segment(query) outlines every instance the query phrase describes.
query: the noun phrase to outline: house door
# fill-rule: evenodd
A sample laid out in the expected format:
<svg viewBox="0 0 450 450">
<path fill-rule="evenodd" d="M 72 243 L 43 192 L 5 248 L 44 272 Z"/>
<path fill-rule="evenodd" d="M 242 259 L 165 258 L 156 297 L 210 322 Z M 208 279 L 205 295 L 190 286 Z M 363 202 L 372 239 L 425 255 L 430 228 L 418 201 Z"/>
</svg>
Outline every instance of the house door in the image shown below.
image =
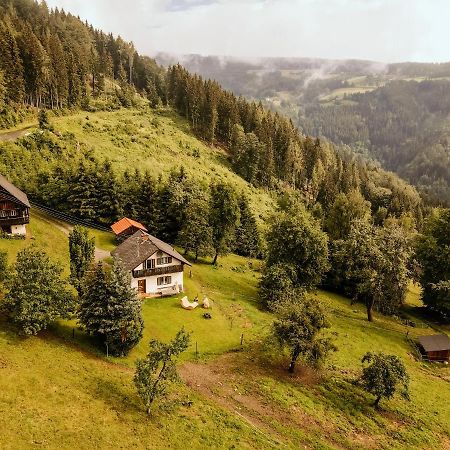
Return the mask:
<svg viewBox="0 0 450 450">
<path fill-rule="evenodd" d="M 145 279 L 143 280 L 138 280 L 138 293 L 142 294 L 145 293 L 146 293 L 146 281 Z"/>
</svg>

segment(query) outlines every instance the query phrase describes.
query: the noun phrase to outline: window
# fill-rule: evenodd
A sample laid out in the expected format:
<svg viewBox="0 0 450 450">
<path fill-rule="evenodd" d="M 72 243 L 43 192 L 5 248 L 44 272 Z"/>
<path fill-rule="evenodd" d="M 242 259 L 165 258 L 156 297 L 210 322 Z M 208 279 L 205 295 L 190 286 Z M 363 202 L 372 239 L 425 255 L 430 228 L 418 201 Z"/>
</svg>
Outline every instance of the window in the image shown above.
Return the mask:
<svg viewBox="0 0 450 450">
<path fill-rule="evenodd" d="M 147 269 L 151 269 L 155 268 L 155 259 L 148 259 L 146 262 L 146 264 L 145 268 Z"/>
<path fill-rule="evenodd" d="M 157 258 L 157 265 L 161 265 L 168 264 L 172 263 L 172 257 L 168 256 L 164 257 L 161 257 Z"/>
<path fill-rule="evenodd" d="M 162 286 L 171 284 L 172 280 L 172 277 L 170 276 L 165 276 L 161 277 L 158 277 L 157 280 L 157 284 L 158 286 Z"/>
</svg>

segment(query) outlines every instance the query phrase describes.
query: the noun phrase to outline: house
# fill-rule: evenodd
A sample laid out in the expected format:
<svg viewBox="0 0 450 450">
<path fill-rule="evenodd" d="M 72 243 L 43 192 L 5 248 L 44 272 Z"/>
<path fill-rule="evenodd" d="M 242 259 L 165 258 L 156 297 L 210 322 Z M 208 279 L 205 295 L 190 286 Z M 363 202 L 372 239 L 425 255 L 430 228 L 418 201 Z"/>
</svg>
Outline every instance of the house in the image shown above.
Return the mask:
<svg viewBox="0 0 450 450">
<path fill-rule="evenodd" d="M 120 259 L 125 269 L 131 273 L 131 287 L 137 289 L 138 293 L 143 296 L 160 296 L 176 294 L 184 290 L 183 278 L 185 265 L 192 265 L 171 246 L 155 237 L 142 230 L 138 230 L 130 237 L 123 242 L 112 252 L 112 256 L 116 259 Z"/>
<path fill-rule="evenodd" d="M 450 338 L 445 334 L 436 334 L 438 335 L 419 336 L 418 339 L 420 347 L 422 353 L 428 360 L 435 361 L 450 361 Z"/>
<path fill-rule="evenodd" d="M 26 235 L 26 226 L 29 222 L 29 214 L 30 204 L 26 194 L 13 185 L 4 177 L 0 173 L 0 231 L 6 233 L 16 235 Z"/>
<path fill-rule="evenodd" d="M 136 231 L 141 230 L 146 232 L 148 230 L 141 223 L 125 217 L 120 220 L 112 225 L 111 224 L 111 228 L 115 235 L 117 240 L 122 240 L 134 234 Z"/>
</svg>

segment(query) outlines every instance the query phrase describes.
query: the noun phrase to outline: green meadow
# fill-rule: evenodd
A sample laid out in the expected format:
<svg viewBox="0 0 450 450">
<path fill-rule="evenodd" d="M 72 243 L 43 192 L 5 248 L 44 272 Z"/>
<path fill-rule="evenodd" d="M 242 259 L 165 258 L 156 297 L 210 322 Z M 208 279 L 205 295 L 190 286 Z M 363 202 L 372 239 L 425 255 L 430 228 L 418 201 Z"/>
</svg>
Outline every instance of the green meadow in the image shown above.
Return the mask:
<svg viewBox="0 0 450 450">
<path fill-rule="evenodd" d="M 207 296 L 212 300 L 211 319 L 204 319 L 204 309 L 182 310 L 178 297 L 143 300 L 143 312 L 145 323 L 144 339 L 125 359 L 106 357 L 105 350 L 80 330 L 75 321 L 61 321 L 37 337 L 21 338 L 3 317 L 0 322 L 0 428 L 2 432 L 2 449 L 25 448 L 183 448 L 187 442 L 193 448 L 447 448 L 450 431 L 450 380 L 447 366 L 428 364 L 417 360 L 408 338 L 435 332 L 428 324 L 416 317 L 417 327 L 407 327 L 401 321 L 378 315 L 374 323 L 367 323 L 363 305 L 351 305 L 349 300 L 336 294 L 320 291 L 314 295 L 327 306 L 338 351 L 331 355 L 322 371 L 313 371 L 300 366 L 295 376 L 289 376 L 286 371 L 287 355 L 279 351 L 270 338 L 272 316 L 258 308 L 257 295 L 260 262 L 232 255 L 220 259 L 216 268 L 204 260 L 185 270 L 186 294 L 190 299 Z M 146 354 L 149 340 L 153 338 L 169 339 L 183 326 L 192 333 L 191 346 L 183 357 L 180 369 L 183 381 L 175 386 L 168 407 L 156 409 L 153 416 L 148 417 L 142 409 L 132 383 L 134 360 Z M 411 378 L 411 402 L 396 398 L 383 402 L 381 411 L 373 410 L 371 398 L 354 383 L 361 370 L 360 358 L 366 351 L 382 351 L 399 355 L 405 363 Z M 0 241 L 0 249 L 8 249 L 11 260 L 20 248 L 32 244 L 44 249 L 68 270 L 67 236 L 49 218 L 32 211 L 29 237 L 24 241 Z M 411 286 L 408 298 L 408 313 L 412 315 L 419 304 L 417 287 Z M 98 246 L 108 249 L 114 245 L 109 234 L 93 232 Z"/>
</svg>

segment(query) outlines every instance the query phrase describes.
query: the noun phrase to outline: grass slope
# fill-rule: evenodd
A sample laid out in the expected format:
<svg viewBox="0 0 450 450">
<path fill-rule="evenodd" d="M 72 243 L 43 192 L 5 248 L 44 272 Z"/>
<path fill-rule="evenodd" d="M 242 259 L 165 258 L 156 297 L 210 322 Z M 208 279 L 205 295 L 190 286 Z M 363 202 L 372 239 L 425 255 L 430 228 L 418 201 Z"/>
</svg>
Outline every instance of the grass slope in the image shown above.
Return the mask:
<svg viewBox="0 0 450 450">
<path fill-rule="evenodd" d="M 238 191 L 247 194 L 254 210 L 260 219 L 265 218 L 273 209 L 273 200 L 265 190 L 256 188 L 248 183 L 232 171 L 226 154 L 221 148 L 209 146 L 197 139 L 192 133 L 187 122 L 169 109 L 156 111 L 149 109 L 123 109 L 113 112 L 81 113 L 52 119 L 56 129 L 61 132 L 73 132 L 80 144 L 93 150 L 94 154 L 101 160 L 108 158 L 116 170 L 122 172 L 127 169 L 132 171 L 137 168 L 150 171 L 154 176 L 167 175 L 169 170 L 183 166 L 192 178 L 206 186 L 213 181 L 225 181 L 233 184 Z"/>
<path fill-rule="evenodd" d="M 216 268 L 202 262 L 193 266 L 191 277 L 186 273 L 186 286 L 189 297 L 208 295 L 213 301 L 212 320 L 202 318 L 203 310 L 185 311 L 179 305 L 179 298 L 148 299 L 142 304 L 146 327 L 144 339 L 126 359 L 106 358 L 103 349 L 95 347 L 95 342 L 77 329 L 72 340 L 73 322 L 60 322 L 38 337 L 20 339 L 5 321 L 0 321 L 0 426 L 3 448 L 93 448 L 183 448 L 188 441 L 190 448 L 300 448 L 446 448 L 450 431 L 450 404 L 445 400 L 450 394 L 448 367 L 431 365 L 417 361 L 406 337 L 407 330 L 410 337 L 435 332 L 419 320 L 417 328 L 409 328 L 394 319 L 380 316 L 371 325 L 366 321 L 364 308 L 340 296 L 320 291 L 316 296 L 328 306 L 339 350 L 329 358 L 327 371 L 319 375 L 302 368 L 294 378 L 285 372 L 286 357 L 263 339 L 269 332 L 272 316 L 259 310 L 256 303 L 258 272 L 258 263 L 233 255 L 220 259 L 220 266 Z M 182 371 L 186 385 L 177 385 L 177 399 L 194 401 L 191 407 L 179 404 L 167 410 L 159 410 L 150 419 L 144 414 L 132 385 L 134 359 L 146 354 L 149 338 L 169 339 L 182 325 L 193 333 L 193 342 L 184 359 L 194 373 Z M 406 364 L 411 377 L 411 403 L 397 398 L 383 404 L 383 411 L 377 412 L 371 406 L 373 399 L 353 384 L 360 371 L 360 360 L 365 351 L 382 351 L 399 355 Z M 35 244 L 49 250 L 52 257 L 66 257 L 67 236 L 48 219 L 33 213 L 30 229 Z M 10 249 L 10 256 L 28 241 L 0 241 L 1 247 Z M 408 296 L 412 304 L 417 304 L 417 289 L 413 287 Z M 244 349 L 240 348 L 240 336 L 244 333 Z M 200 352 L 195 355 L 195 341 Z"/>
</svg>

